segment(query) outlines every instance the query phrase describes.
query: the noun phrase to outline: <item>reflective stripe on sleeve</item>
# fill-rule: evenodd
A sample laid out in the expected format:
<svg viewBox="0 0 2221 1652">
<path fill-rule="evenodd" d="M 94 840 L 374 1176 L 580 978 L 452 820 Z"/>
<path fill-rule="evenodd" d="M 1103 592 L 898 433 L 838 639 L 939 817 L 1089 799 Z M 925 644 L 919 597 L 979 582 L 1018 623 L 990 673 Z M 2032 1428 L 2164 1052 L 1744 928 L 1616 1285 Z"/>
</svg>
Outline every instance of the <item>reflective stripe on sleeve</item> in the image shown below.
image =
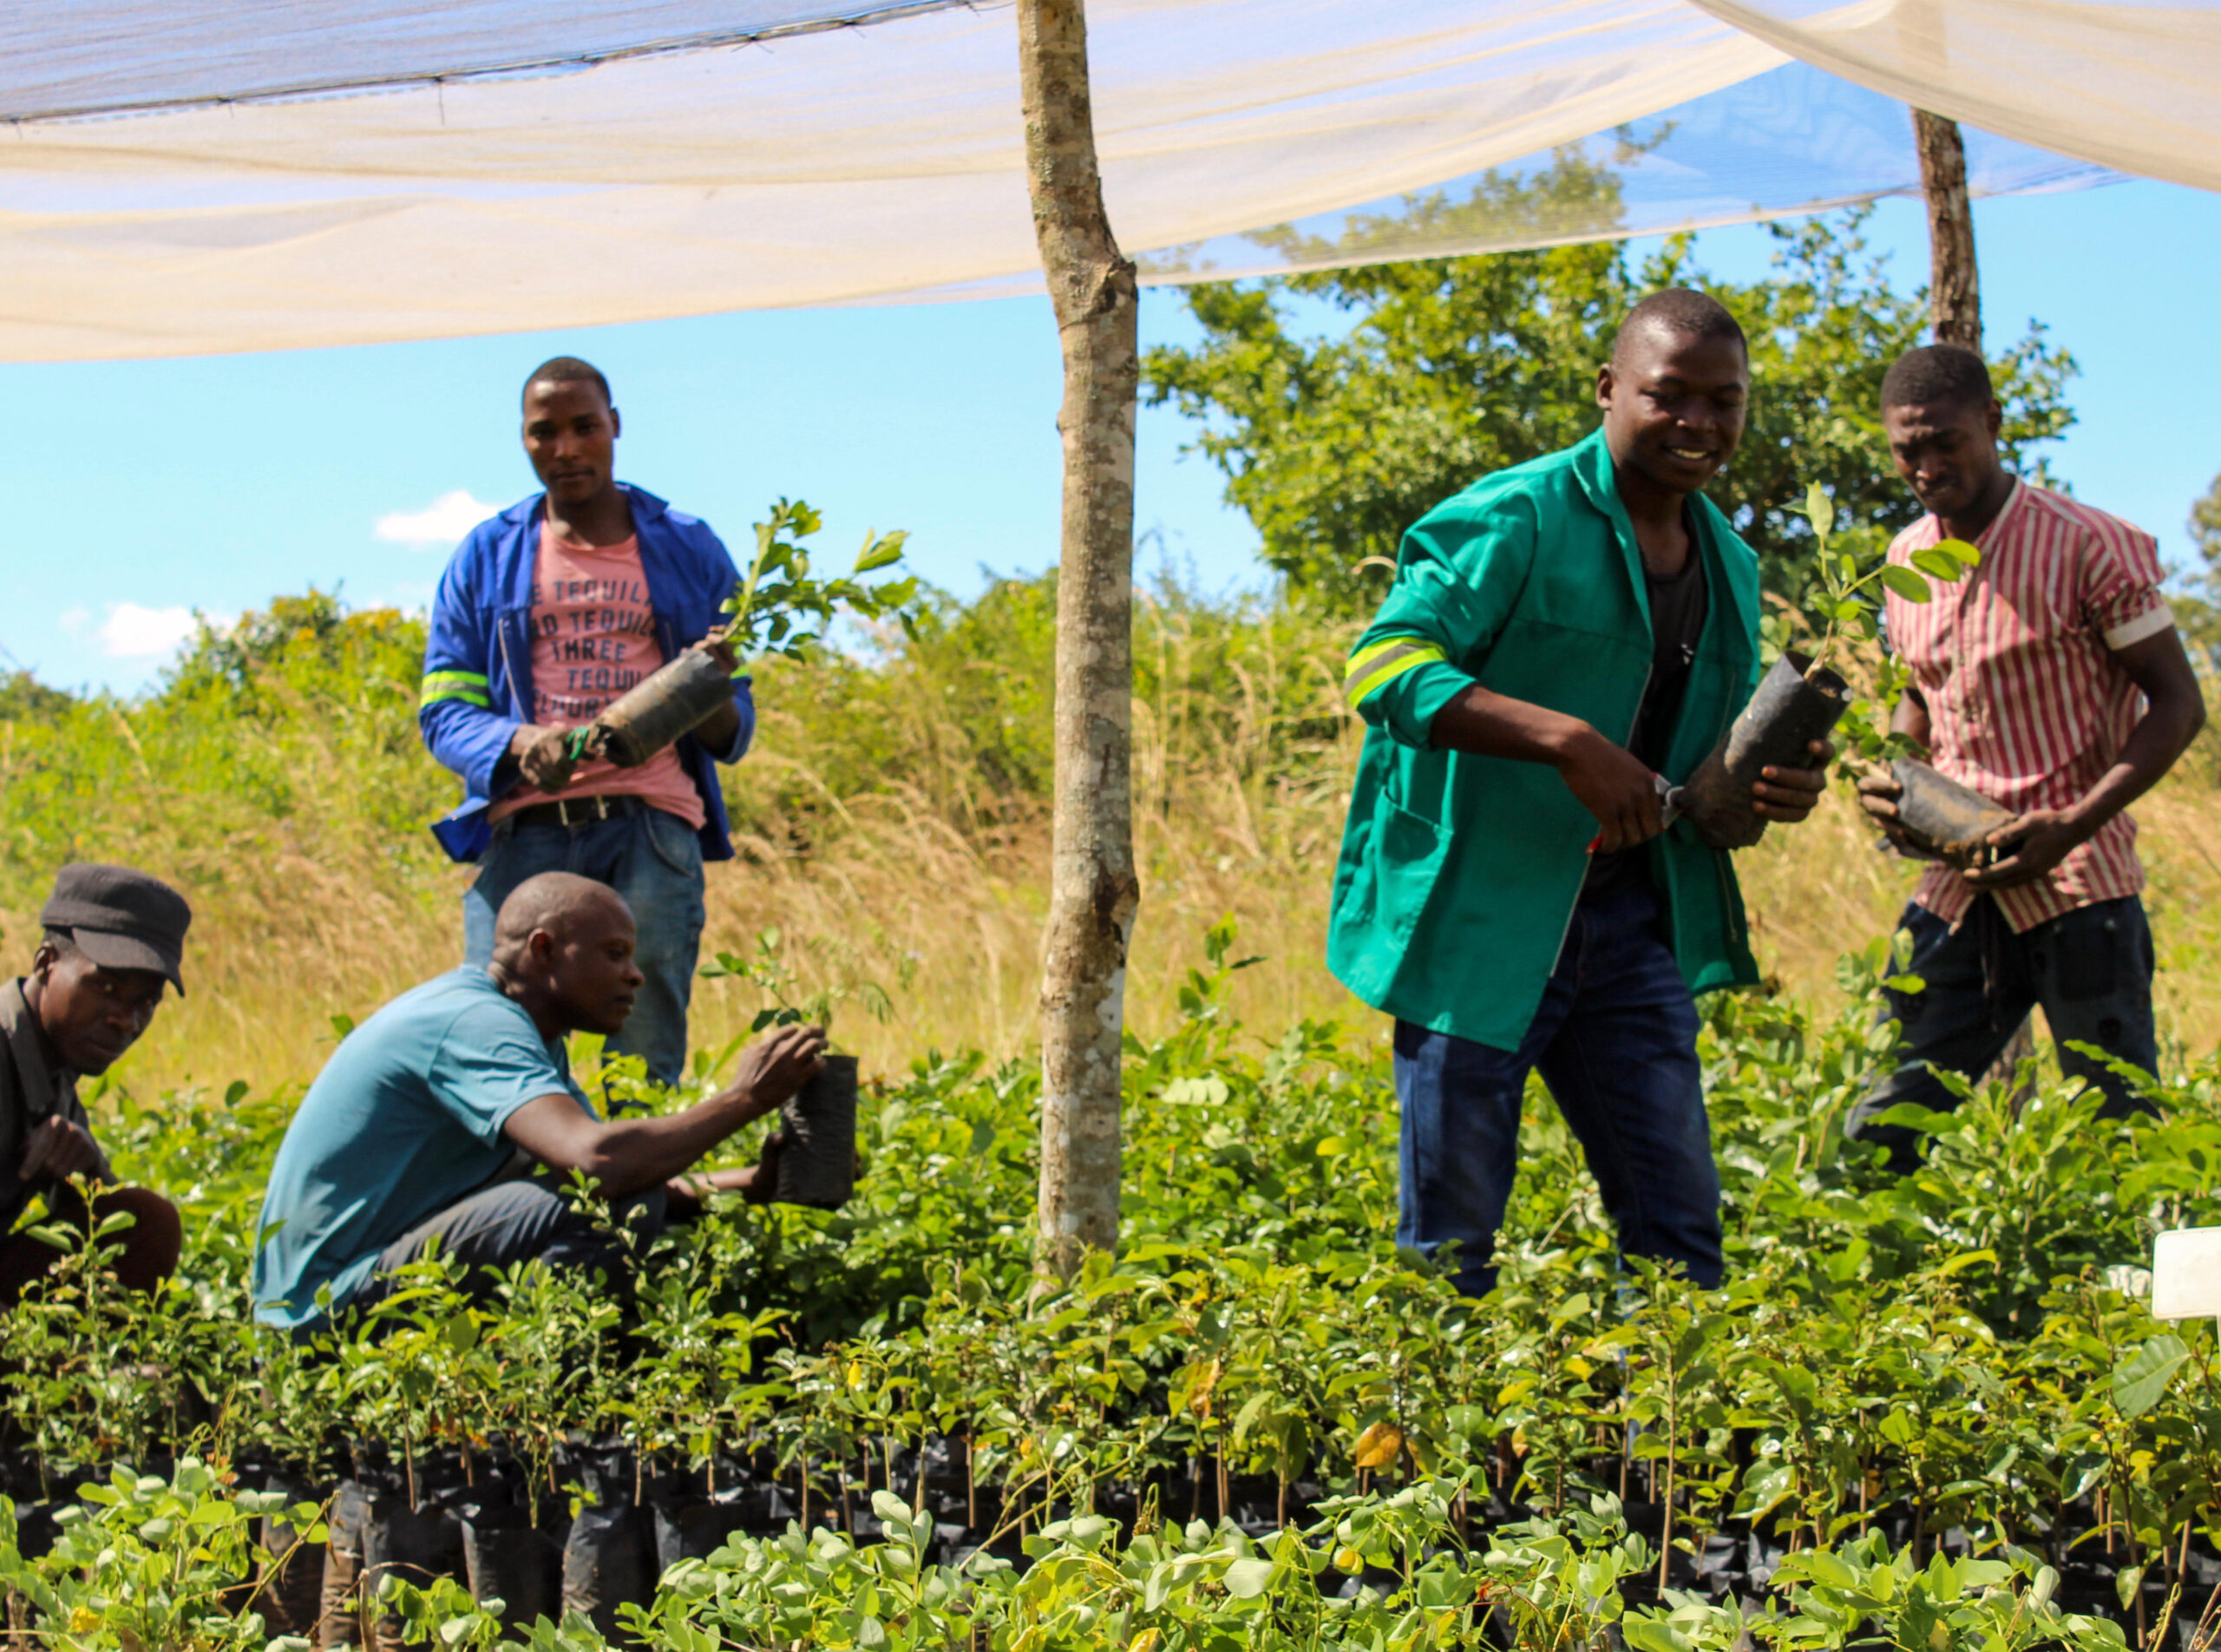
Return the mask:
<svg viewBox="0 0 2221 1652">
<path fill-rule="evenodd" d="M 422 680 L 420 705 L 427 705 L 446 700 L 459 699 L 482 708 L 490 707 L 487 677 L 483 674 L 456 671 L 439 671 L 426 673 Z"/>
<path fill-rule="evenodd" d="M 1388 639 L 1359 650 L 1351 658 L 1345 681 L 1345 698 L 1353 707 L 1359 705 L 1394 678 L 1421 665 L 1446 659 L 1441 647 L 1415 638 L 1401 637 Z"/>
</svg>

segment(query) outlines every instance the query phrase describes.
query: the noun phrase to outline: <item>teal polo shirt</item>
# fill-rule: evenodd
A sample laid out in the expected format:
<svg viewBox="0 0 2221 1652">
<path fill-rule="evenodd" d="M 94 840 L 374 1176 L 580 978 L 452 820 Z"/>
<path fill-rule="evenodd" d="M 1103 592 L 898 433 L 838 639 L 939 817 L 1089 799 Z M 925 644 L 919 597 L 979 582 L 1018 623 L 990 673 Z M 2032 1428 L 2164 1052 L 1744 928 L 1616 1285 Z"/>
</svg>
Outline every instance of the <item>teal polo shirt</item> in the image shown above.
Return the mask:
<svg viewBox="0 0 2221 1652">
<path fill-rule="evenodd" d="M 562 1043 L 544 1039 L 530 1015 L 479 967 L 466 966 L 403 993 L 348 1034 L 311 1087 L 282 1140 L 262 1206 L 251 1282 L 257 1320 L 265 1324 L 294 1328 L 318 1320 L 318 1289 L 329 1286 L 334 1308 L 344 1306 L 370 1279 L 385 1247 L 491 1182 L 508 1164 L 514 1150 L 502 1131 L 511 1115 L 538 1096 L 567 1093 L 591 1117 L 595 1111 L 571 1078 Z"/>
</svg>

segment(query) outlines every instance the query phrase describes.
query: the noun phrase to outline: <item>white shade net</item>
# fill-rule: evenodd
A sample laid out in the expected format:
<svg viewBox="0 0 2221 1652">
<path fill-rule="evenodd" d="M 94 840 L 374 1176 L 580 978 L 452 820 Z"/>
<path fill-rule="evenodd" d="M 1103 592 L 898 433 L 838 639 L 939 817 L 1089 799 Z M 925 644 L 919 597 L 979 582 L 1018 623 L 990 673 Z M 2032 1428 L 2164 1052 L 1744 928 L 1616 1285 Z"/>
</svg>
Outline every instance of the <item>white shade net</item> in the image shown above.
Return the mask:
<svg viewBox="0 0 2221 1652">
<path fill-rule="evenodd" d="M 70 0 L 70 3 L 12 16 L 9 54 L 0 66 L 0 119 L 19 121 L 169 110 L 200 103 L 309 95 L 591 64 L 624 57 L 787 37 L 798 33 L 952 7 L 963 0 L 609 0 L 592 9 L 553 9 L 491 0 L 425 4 L 420 0 L 245 0 L 231 4 L 147 4 L 145 0 Z"/>
<path fill-rule="evenodd" d="M 1006 8 L 633 2 L 572 19 L 506 0 L 407 9 L 391 0 L 301 0 L 278 6 L 95 0 L 43 13 L 0 64 L 0 356 L 17 360 L 196 353 L 535 329 L 739 309 L 986 292 L 1032 285 L 1036 254 L 1025 191 L 1012 19 Z M 1097 0 L 1090 9 L 1097 129 L 1113 224 L 1156 280 L 1558 241 L 1779 214 L 1917 186 L 1908 116 L 1887 95 L 1935 64 L 1916 29 L 1884 62 L 1869 25 L 1785 6 L 1730 23 L 1686 0 Z M 2198 181 L 2221 117 L 2188 95 L 2166 106 L 2170 169 L 2081 139 L 2114 119 L 2087 60 L 2043 58 L 1976 76 L 1989 129 L 2042 141 L 2057 154 L 1969 134 L 1978 190 L 2059 187 L 2104 175 L 2090 159 Z M 2127 62 L 2154 83 L 2211 69 L 2215 11 L 2099 4 L 2057 10 L 2169 19 Z M 1582 185 L 1536 197 L 1517 186 L 1568 144 Z"/>
<path fill-rule="evenodd" d="M 1959 121 L 2129 172 L 2209 189 L 2221 188 L 2221 8 L 2211 0 L 2167 5 L 2085 0 L 1860 0 L 1831 8 L 1799 0 L 1694 0 L 1712 14 L 1825 70 Z"/>
</svg>

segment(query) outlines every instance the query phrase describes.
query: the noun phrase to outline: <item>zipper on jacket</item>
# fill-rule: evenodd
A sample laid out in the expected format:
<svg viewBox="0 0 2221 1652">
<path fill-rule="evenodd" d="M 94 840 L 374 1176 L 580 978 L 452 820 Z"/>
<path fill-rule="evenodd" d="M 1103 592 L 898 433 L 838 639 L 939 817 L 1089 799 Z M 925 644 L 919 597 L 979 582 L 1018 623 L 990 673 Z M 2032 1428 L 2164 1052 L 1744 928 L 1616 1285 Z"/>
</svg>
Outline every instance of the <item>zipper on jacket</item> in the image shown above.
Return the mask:
<svg viewBox="0 0 2221 1652">
<path fill-rule="evenodd" d="M 496 614 L 496 639 L 511 696 L 512 703 L 519 720 L 529 723 L 531 718 L 519 698 L 519 679 L 508 645 L 507 627 L 503 617 Z"/>
</svg>

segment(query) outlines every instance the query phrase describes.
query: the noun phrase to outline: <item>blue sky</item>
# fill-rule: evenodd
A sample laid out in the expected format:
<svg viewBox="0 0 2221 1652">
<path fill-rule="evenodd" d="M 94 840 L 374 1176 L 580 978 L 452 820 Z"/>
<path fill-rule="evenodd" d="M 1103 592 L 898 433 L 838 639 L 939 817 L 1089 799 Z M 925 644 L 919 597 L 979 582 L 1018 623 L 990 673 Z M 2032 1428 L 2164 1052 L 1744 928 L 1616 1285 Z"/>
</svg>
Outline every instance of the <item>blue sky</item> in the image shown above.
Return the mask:
<svg viewBox="0 0 2221 1652">
<path fill-rule="evenodd" d="M 983 570 L 1031 572 L 1054 560 L 1058 525 L 1058 356 L 1045 300 L 1019 300 L 760 313 L 440 343 L 161 362 L 0 366 L 0 399 L 10 411 L 3 469 L 17 506 L 17 545 L 0 564 L 0 658 L 58 685 L 138 690 L 153 679 L 194 609 L 221 618 L 317 584 L 361 603 L 425 604 L 461 524 L 533 490 L 516 440 L 516 398 L 522 375 L 547 355 L 580 352 L 610 373 L 626 422 L 619 473 L 712 521 L 737 549 L 774 496 L 803 496 L 825 513 L 824 547 L 843 557 L 869 528 L 910 528 L 913 565 L 938 584 L 976 590 Z M 1982 201 L 1975 208 L 1986 327 L 1992 342 L 2010 341 L 2035 316 L 2083 367 L 2069 393 L 2082 422 L 2053 452 L 2054 467 L 2087 500 L 2151 529 L 2172 560 L 2189 557 L 2185 517 L 2221 466 L 2221 429 L 2208 386 L 2221 380 L 2221 331 L 2211 324 L 2211 283 L 2221 265 L 2221 196 L 2136 181 L 2093 190 Z M 1136 525 L 1211 587 L 1261 581 L 1247 520 L 1222 505 L 1217 473 L 1179 451 L 1191 432 L 1169 410 L 1142 412 Z M 1925 228 L 1914 202 L 1884 202 L 1870 232 L 1908 288 L 1925 278 Z M 1699 257 L 1720 274 L 1746 279 L 1763 272 L 1770 241 L 1756 228 L 1707 233 Z M 1144 296 L 1145 342 L 1191 337 L 1176 293 Z"/>
</svg>

